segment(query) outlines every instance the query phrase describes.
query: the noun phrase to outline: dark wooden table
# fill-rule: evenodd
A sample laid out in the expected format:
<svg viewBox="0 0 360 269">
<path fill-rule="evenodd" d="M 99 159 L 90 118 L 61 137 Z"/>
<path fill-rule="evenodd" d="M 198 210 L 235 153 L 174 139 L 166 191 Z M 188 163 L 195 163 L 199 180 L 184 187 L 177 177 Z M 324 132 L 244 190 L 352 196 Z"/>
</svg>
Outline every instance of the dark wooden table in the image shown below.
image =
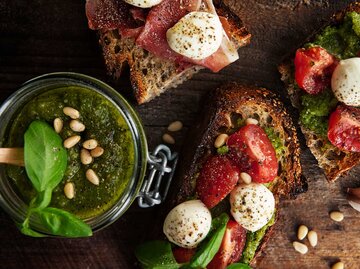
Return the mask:
<svg viewBox="0 0 360 269">
<path fill-rule="evenodd" d="M 251 45 L 240 50 L 240 60 L 217 74 L 204 71 L 176 89 L 173 89 L 147 104 L 140 106 L 135 105 L 129 86 L 118 88 L 136 107 L 144 123 L 150 148 L 154 148 L 161 140 L 161 136 L 170 121 L 179 120 L 184 122 L 185 128 L 175 136 L 177 142 L 174 149 L 179 150 L 187 146 L 183 142 L 188 129 L 192 126 L 196 119 L 202 96 L 223 82 L 233 80 L 267 87 L 279 93 L 288 105 L 288 102 L 276 68 L 282 57 L 303 41 L 305 37 L 321 26 L 334 11 L 342 8 L 352 1 L 322 0 L 250 0 L 244 1 L 228 0 L 228 5 L 241 17 L 253 36 Z M 103 80 L 112 84 L 105 71 L 96 33 L 87 29 L 87 23 L 84 12 L 85 1 L 65 0 L 32 0 L 0 0 L 0 101 L 3 101 L 25 81 L 38 75 L 58 71 L 70 71 L 83 73 Z M 333 184 L 328 184 L 300 135 L 303 150 L 302 159 L 304 174 L 309 182 L 309 191 L 294 201 L 283 201 L 280 219 L 272 239 L 265 250 L 264 257 L 256 268 L 328 268 L 334 262 L 340 259 L 345 262 L 347 268 L 360 268 L 360 214 L 348 205 L 343 192 L 346 186 L 360 186 L 360 168 Z M 135 268 L 134 247 L 146 237 L 148 231 L 152 229 L 153 217 L 162 207 L 147 210 L 139 209 L 135 203 L 124 216 L 111 226 L 87 239 L 56 239 L 52 238 L 36 239 L 21 235 L 10 218 L 4 211 L 0 210 L 0 268 L 62 268 Z M 305 224 L 319 233 L 319 245 L 303 256 L 293 250 L 291 243 L 296 237 L 296 227 L 301 224 Z M 340 223 L 335 223 L 329 219 L 328 214 L 331 209 L 340 209 L 345 215 L 345 220 Z M 127 85 L 126 77 L 123 85 Z"/>
</svg>

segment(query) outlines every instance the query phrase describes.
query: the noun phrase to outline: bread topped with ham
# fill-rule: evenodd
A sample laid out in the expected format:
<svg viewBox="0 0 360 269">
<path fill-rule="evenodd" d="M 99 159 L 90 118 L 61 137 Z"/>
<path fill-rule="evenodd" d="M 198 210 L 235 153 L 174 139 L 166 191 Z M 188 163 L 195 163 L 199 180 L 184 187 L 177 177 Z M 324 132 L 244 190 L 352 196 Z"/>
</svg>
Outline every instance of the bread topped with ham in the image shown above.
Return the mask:
<svg viewBox="0 0 360 269">
<path fill-rule="evenodd" d="M 147 102 L 168 89 L 179 85 L 201 69 L 207 68 L 216 73 L 239 58 L 237 49 L 250 43 L 250 35 L 243 25 L 240 19 L 233 13 L 220 1 L 214 2 L 210 0 L 86 0 L 86 13 L 90 30 L 98 30 L 100 35 L 100 44 L 103 50 L 103 54 L 108 73 L 118 80 L 122 72 L 128 65 L 130 69 L 130 78 L 136 100 L 139 104 Z"/>
</svg>

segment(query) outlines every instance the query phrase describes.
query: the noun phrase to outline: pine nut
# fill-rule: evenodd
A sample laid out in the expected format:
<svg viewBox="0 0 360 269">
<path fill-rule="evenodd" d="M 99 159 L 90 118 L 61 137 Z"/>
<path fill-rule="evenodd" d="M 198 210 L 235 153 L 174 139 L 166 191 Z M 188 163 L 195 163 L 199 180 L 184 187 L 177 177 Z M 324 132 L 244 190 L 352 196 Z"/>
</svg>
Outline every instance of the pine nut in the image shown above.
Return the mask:
<svg viewBox="0 0 360 269">
<path fill-rule="evenodd" d="M 225 144 L 228 138 L 228 135 L 226 134 L 221 134 L 219 135 L 218 135 L 214 143 L 215 148 L 219 148 Z"/>
<path fill-rule="evenodd" d="M 64 107 L 63 109 L 63 113 L 73 119 L 77 119 L 81 116 L 80 115 L 79 111 L 71 107 Z"/>
<path fill-rule="evenodd" d="M 94 170 L 90 169 L 89 168 L 86 172 L 86 177 L 88 180 L 90 182 L 95 185 L 99 185 L 99 179 L 97 175 Z"/>
<path fill-rule="evenodd" d="M 98 146 L 98 142 L 94 139 L 88 139 L 90 140 L 86 140 L 83 144 L 83 147 L 86 149 L 90 150 L 94 149 Z"/>
<path fill-rule="evenodd" d="M 168 144 L 175 144 L 175 139 L 170 135 L 166 133 L 162 136 L 163 141 Z"/>
<path fill-rule="evenodd" d="M 332 211 L 330 214 L 330 218 L 335 221 L 340 222 L 344 219 L 344 216 L 342 212 L 338 211 Z"/>
<path fill-rule="evenodd" d="M 294 240 L 293 245 L 294 249 L 298 252 L 302 254 L 306 254 L 308 252 L 308 248 L 305 244 L 295 241 Z"/>
<path fill-rule="evenodd" d="M 316 232 L 314 231 L 310 231 L 307 236 L 311 246 L 314 247 L 317 245 L 318 241 L 318 237 Z"/>
<path fill-rule="evenodd" d="M 97 158 L 95 157 L 99 157 L 104 153 L 104 149 L 102 147 L 98 146 L 94 149 L 93 150 L 92 149 L 90 153 L 92 157 Z"/>
<path fill-rule="evenodd" d="M 344 269 L 344 263 L 342 262 L 338 262 L 334 264 L 333 264 L 331 268 L 332 269 Z"/>
<path fill-rule="evenodd" d="M 56 133 L 60 133 L 63 127 L 63 121 L 59 118 L 55 118 L 53 124 L 54 129 Z"/>
<path fill-rule="evenodd" d="M 73 199 L 75 195 L 75 193 L 74 184 L 70 182 L 67 182 L 64 187 L 64 192 L 65 196 L 69 199 Z"/>
<path fill-rule="evenodd" d="M 303 240 L 306 236 L 308 233 L 308 228 L 304 225 L 300 225 L 300 227 L 299 227 L 297 236 L 299 240 Z"/>
<path fill-rule="evenodd" d="M 83 132 L 85 129 L 85 125 L 81 122 L 77 120 L 71 120 L 70 123 L 70 127 L 73 131 L 78 132 Z"/>
<path fill-rule="evenodd" d="M 259 121 L 258 123 L 258 120 L 251 118 L 247 118 L 245 122 L 247 126 L 248 125 L 251 124 L 258 125 Z"/>
<path fill-rule="evenodd" d="M 93 159 L 89 151 L 85 149 L 81 149 L 80 157 L 82 164 L 86 165 L 90 164 L 93 160 Z"/>
<path fill-rule="evenodd" d="M 176 132 L 181 130 L 183 127 L 183 125 L 181 121 L 175 121 L 171 123 L 170 123 L 167 129 L 168 129 L 168 131 L 172 132 Z"/>
<path fill-rule="evenodd" d="M 72 148 L 74 146 L 80 141 L 81 137 L 77 135 L 73 136 L 72 136 L 66 139 L 63 143 L 64 147 L 70 149 L 68 148 Z"/>
<path fill-rule="evenodd" d="M 241 172 L 240 175 L 240 177 L 245 184 L 250 184 L 252 180 L 251 176 L 247 173 L 245 172 Z"/>
</svg>

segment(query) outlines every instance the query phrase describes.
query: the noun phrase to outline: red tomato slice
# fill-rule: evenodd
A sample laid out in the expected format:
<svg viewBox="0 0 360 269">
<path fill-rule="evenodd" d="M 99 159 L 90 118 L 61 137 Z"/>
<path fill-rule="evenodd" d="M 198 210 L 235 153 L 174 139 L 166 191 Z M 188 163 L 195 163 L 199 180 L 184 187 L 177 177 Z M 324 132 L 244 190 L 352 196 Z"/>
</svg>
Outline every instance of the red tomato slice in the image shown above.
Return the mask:
<svg viewBox="0 0 360 269">
<path fill-rule="evenodd" d="M 241 257 L 243 249 L 245 245 L 246 239 L 246 230 L 234 220 L 230 220 L 227 224 L 226 230 L 219 250 L 210 263 L 208 264 L 207 269 L 224 269 L 230 264 L 238 261 Z"/>
<path fill-rule="evenodd" d="M 235 133 L 230 136 L 227 142 L 229 149 L 229 158 L 234 161 L 239 168 L 241 172 L 246 172 L 252 177 L 252 181 L 259 183 L 263 183 L 272 181 L 276 177 L 278 169 L 278 164 L 275 151 L 268 137 L 262 128 L 257 125 L 250 124 L 241 128 Z"/>
<path fill-rule="evenodd" d="M 331 76 L 338 62 L 335 57 L 330 54 L 324 49 L 320 47 L 312 47 L 308 49 L 299 49 L 297 50 L 294 62 L 295 68 L 295 79 L 299 87 L 305 91 L 310 94 L 318 94 L 326 88 L 330 87 L 331 81 Z"/>
<path fill-rule="evenodd" d="M 172 250 L 176 261 L 181 264 L 182 263 L 186 263 L 190 262 L 191 258 L 192 258 L 196 251 L 196 249 L 189 249 L 178 247 L 180 248 L 175 248 Z"/>
<path fill-rule="evenodd" d="M 200 199 L 208 208 L 212 208 L 216 205 L 228 195 L 238 182 L 239 178 L 240 171 L 228 158 L 224 156 L 217 155 L 209 158 L 203 166 L 200 172 L 199 178 L 197 179 L 196 188 L 197 193 Z"/>
<path fill-rule="evenodd" d="M 354 152 L 360 152 L 360 109 L 343 105 L 339 105 L 335 111 L 330 115 L 328 133 L 328 138 L 331 143 L 335 146 L 343 150 Z"/>
</svg>

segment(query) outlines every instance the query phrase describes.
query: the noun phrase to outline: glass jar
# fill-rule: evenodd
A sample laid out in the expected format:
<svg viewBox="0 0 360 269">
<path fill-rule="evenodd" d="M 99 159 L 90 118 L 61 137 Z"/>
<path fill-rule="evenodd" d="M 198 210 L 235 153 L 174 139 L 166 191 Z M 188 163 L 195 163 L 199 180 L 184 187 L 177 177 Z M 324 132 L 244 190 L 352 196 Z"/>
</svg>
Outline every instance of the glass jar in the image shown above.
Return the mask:
<svg viewBox="0 0 360 269">
<path fill-rule="evenodd" d="M 128 184 L 120 198 L 110 209 L 94 217 L 83 220 L 91 226 L 93 231 L 99 230 L 114 222 L 117 219 L 127 210 L 136 197 L 140 196 L 143 205 L 144 198 L 148 197 L 145 193 L 151 189 L 148 183 L 145 187 L 143 183 L 148 161 L 152 160 L 152 168 L 157 158 L 150 158 L 148 152 L 145 134 L 140 120 L 136 113 L 126 100 L 116 91 L 108 85 L 94 78 L 85 75 L 74 73 L 51 73 L 33 79 L 23 84 L 21 88 L 10 96 L 2 105 L 0 109 L 0 147 L 3 147 L 5 139 L 14 118 L 22 107 L 36 96 L 50 90 L 62 87 L 77 86 L 95 91 L 114 104 L 125 120 L 130 129 L 134 146 L 134 163 L 133 172 Z M 10 180 L 6 172 L 6 165 L 2 164 L 0 167 L 0 205 L 13 219 L 17 223 L 22 223 L 25 218 L 28 207 L 11 186 Z M 30 220 L 31 228 L 41 233 L 46 233 L 39 220 L 33 216 Z M 165 162 L 165 169 L 167 165 Z"/>
</svg>

